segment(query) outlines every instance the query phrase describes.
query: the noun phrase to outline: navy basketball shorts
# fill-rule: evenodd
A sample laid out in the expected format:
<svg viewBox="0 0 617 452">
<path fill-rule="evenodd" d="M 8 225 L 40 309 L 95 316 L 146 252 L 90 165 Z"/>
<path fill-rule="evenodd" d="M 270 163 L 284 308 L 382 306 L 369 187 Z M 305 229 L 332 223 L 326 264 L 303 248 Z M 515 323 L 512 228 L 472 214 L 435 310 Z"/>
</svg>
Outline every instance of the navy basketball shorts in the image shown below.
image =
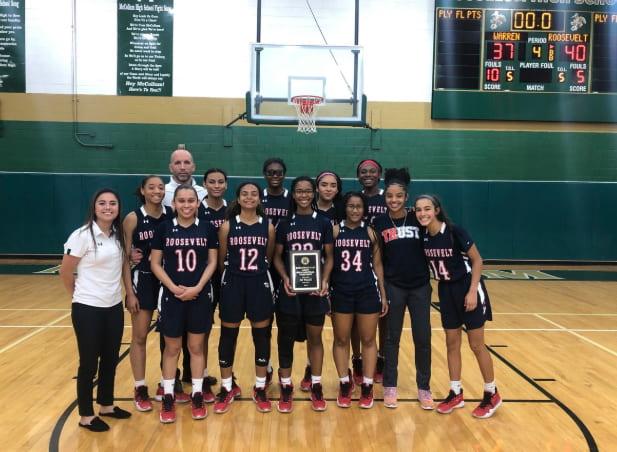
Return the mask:
<svg viewBox="0 0 617 452">
<path fill-rule="evenodd" d="M 337 290 L 335 286 L 330 291 L 332 306 L 332 312 L 348 314 L 371 314 L 380 313 L 382 305 L 381 298 L 377 286 L 373 284 L 364 288 L 350 291 L 346 290 Z"/>
<path fill-rule="evenodd" d="M 174 338 L 181 337 L 186 332 L 194 334 L 200 334 L 209 333 L 212 327 L 212 313 L 211 309 L 212 289 L 209 282 L 204 289 L 195 300 L 183 301 L 178 299 L 166 288 L 162 291 L 161 308 L 159 315 L 160 327 L 160 331 L 164 336 Z"/>
<path fill-rule="evenodd" d="M 132 282 L 133 290 L 139 301 L 140 309 L 153 311 L 158 308 L 158 300 L 161 284 L 154 274 L 150 272 L 144 272 L 133 268 L 132 273 Z"/>
<path fill-rule="evenodd" d="M 306 318 L 325 316 L 326 313 L 330 312 L 330 305 L 328 297 L 323 297 L 312 295 L 305 293 L 297 294 L 290 297 L 285 291 L 281 284 L 280 290 L 278 291 L 277 304 L 277 310 L 284 313 L 295 315 L 299 317 Z"/>
<path fill-rule="evenodd" d="M 455 329 L 460 328 L 463 324 L 469 330 L 471 330 L 483 327 L 485 322 L 492 320 L 492 312 L 488 293 L 482 279 L 478 285 L 477 298 L 477 307 L 472 311 L 465 311 L 464 303 L 466 294 L 469 290 L 471 281 L 471 275 L 467 274 L 466 276 L 457 281 L 450 282 L 440 281 L 438 285 L 438 292 L 440 303 L 440 310 L 443 329 Z"/>
<path fill-rule="evenodd" d="M 244 319 L 245 315 L 251 322 L 260 322 L 271 318 L 274 310 L 274 306 L 272 288 L 272 282 L 270 278 L 269 272 L 253 275 L 247 275 L 235 274 L 225 270 L 222 278 L 221 291 L 221 297 L 219 307 L 219 316 L 222 321 L 228 323 L 239 323 Z"/>
</svg>

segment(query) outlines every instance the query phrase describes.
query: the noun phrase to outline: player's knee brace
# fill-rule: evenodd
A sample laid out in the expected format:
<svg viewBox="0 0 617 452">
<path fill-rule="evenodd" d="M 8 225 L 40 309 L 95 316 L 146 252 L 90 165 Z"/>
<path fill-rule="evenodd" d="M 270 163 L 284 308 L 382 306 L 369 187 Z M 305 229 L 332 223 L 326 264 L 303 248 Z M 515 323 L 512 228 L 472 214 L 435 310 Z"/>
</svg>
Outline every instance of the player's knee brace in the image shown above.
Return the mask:
<svg viewBox="0 0 617 452">
<path fill-rule="evenodd" d="M 228 368 L 233 365 L 236 343 L 239 331 L 239 327 L 233 328 L 221 326 L 221 334 L 218 348 L 219 356 L 219 364 L 221 368 Z"/>
<path fill-rule="evenodd" d="M 270 358 L 270 337 L 268 331 L 270 327 L 266 326 L 267 327 L 258 328 L 252 327 L 252 334 L 255 350 L 255 362 L 256 366 L 266 366 Z"/>
<path fill-rule="evenodd" d="M 280 368 L 286 369 L 292 367 L 293 359 L 293 350 L 297 329 L 297 319 L 292 316 L 277 315 L 277 322 L 278 332 L 277 339 Z"/>
</svg>

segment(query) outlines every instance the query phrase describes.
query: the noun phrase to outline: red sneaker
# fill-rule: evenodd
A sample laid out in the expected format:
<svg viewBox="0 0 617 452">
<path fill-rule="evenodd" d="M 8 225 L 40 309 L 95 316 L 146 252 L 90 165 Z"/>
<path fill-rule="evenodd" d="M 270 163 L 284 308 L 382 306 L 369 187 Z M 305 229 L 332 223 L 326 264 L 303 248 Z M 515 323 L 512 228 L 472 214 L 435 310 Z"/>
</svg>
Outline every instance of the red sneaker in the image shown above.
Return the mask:
<svg viewBox="0 0 617 452">
<path fill-rule="evenodd" d="M 354 383 L 359 386 L 362 384 L 363 380 L 363 373 L 362 360 L 361 356 L 356 358 L 352 358 L 353 378 Z"/>
<path fill-rule="evenodd" d="M 374 382 L 377 383 L 382 383 L 383 381 L 383 374 L 385 365 L 385 361 L 383 357 L 379 356 L 378 355 L 376 365 L 376 369 L 374 375 Z"/>
<path fill-rule="evenodd" d="M 253 387 L 253 399 L 257 406 L 257 410 L 264 413 L 272 411 L 272 406 L 270 401 L 267 396 L 265 388 L 259 388 Z"/>
<path fill-rule="evenodd" d="M 164 394 L 162 402 L 162 408 L 160 412 L 159 418 L 161 423 L 171 423 L 175 422 L 176 418 L 175 405 L 173 396 L 170 394 Z"/>
<path fill-rule="evenodd" d="M 311 385 L 311 408 L 315 411 L 325 411 L 327 405 L 325 400 L 323 396 L 323 392 L 322 385 L 319 383 Z"/>
<path fill-rule="evenodd" d="M 191 399 L 189 394 L 185 393 L 182 384 L 182 382 L 178 379 L 175 380 L 174 389 L 174 394 L 176 403 L 180 403 L 181 404 L 190 402 Z"/>
<path fill-rule="evenodd" d="M 159 383 L 157 387 L 157 390 L 154 399 L 159 402 L 161 402 L 163 399 L 164 394 L 164 390 L 163 386 Z"/>
<path fill-rule="evenodd" d="M 359 407 L 365 409 L 369 409 L 373 407 L 373 384 L 364 384 L 364 382 L 361 386 L 361 394 L 359 402 Z"/>
<path fill-rule="evenodd" d="M 305 392 L 307 392 L 311 390 L 312 383 L 311 376 L 311 368 L 308 364 L 305 369 L 304 377 L 303 378 L 300 383 L 300 389 Z"/>
<path fill-rule="evenodd" d="M 207 410 L 204 402 L 204 398 L 202 392 L 198 392 L 193 394 L 191 398 L 191 408 L 192 418 L 196 420 L 202 419 L 206 418 L 207 414 Z"/>
<path fill-rule="evenodd" d="M 148 392 L 147 386 L 140 386 L 135 388 L 134 395 L 134 403 L 137 410 L 143 412 L 151 411 L 153 409 Z"/>
<path fill-rule="evenodd" d="M 293 404 L 293 392 L 294 388 L 293 385 L 280 385 L 280 397 L 277 406 L 277 410 L 282 413 L 288 413 L 292 412 Z"/>
<path fill-rule="evenodd" d="M 502 400 L 496 388 L 494 395 L 489 392 L 484 392 L 484 397 L 479 406 L 474 409 L 472 413 L 474 417 L 483 419 L 491 417 L 497 409 L 501 404 Z"/>
<path fill-rule="evenodd" d="M 351 395 L 352 391 L 353 379 L 348 382 L 339 384 L 339 391 L 336 402 L 339 407 L 343 408 L 347 408 L 351 407 Z"/>
<path fill-rule="evenodd" d="M 203 382 L 202 391 L 204 402 L 207 403 L 214 403 L 215 399 L 216 399 L 211 386 L 212 386 L 211 381 L 208 376 L 203 379 Z"/>
<path fill-rule="evenodd" d="M 217 393 L 216 400 L 214 407 L 214 413 L 221 414 L 227 412 L 229 409 L 231 404 L 234 400 L 233 389 L 229 391 L 224 387 L 222 385 L 221 390 L 218 395 Z"/>
<path fill-rule="evenodd" d="M 463 389 L 462 388 L 460 394 L 455 394 L 453 390 L 450 390 L 448 395 L 445 400 L 438 404 L 436 411 L 441 414 L 448 414 L 452 412 L 456 408 L 462 408 L 464 405 Z"/>
</svg>

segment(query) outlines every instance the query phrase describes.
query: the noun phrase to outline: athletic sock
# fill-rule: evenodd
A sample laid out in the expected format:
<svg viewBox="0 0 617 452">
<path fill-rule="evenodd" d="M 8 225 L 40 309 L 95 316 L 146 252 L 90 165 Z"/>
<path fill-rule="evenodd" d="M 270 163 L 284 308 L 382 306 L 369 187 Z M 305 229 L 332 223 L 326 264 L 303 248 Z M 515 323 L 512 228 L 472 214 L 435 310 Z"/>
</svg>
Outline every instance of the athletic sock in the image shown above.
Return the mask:
<svg viewBox="0 0 617 452">
<path fill-rule="evenodd" d="M 496 390 L 496 385 L 494 379 L 493 381 L 488 383 L 484 383 L 484 391 L 489 393 L 494 394 Z"/>
<path fill-rule="evenodd" d="M 190 395 L 194 395 L 195 393 L 202 392 L 203 386 L 203 379 L 201 378 L 197 378 L 199 379 L 192 379 L 192 394 Z"/>
<path fill-rule="evenodd" d="M 144 380 L 136 380 L 135 383 L 135 388 L 141 387 L 142 386 L 146 386 L 146 381 Z"/>
<path fill-rule="evenodd" d="M 164 394 L 169 394 L 173 395 L 174 393 L 174 389 L 175 379 L 171 378 L 173 379 L 166 380 L 168 379 L 163 379 L 163 382 Z"/>
<path fill-rule="evenodd" d="M 256 382 L 255 386 L 257 389 L 261 389 L 265 388 L 266 382 L 266 377 L 261 377 L 257 376 L 256 378 Z"/>
<path fill-rule="evenodd" d="M 460 379 L 459 381 L 450 381 L 450 387 L 453 392 L 457 395 L 460 394 L 462 387 Z"/>
<path fill-rule="evenodd" d="M 344 384 L 350 382 L 349 375 L 346 375 L 346 376 L 339 378 L 340 382 Z"/>
<path fill-rule="evenodd" d="M 280 379 L 282 387 L 283 386 L 291 386 L 292 382 L 292 381 L 291 377 L 281 377 Z"/>
<path fill-rule="evenodd" d="M 371 378 L 364 376 L 363 379 L 363 384 L 370 385 L 372 385 L 374 380 Z"/>
<path fill-rule="evenodd" d="M 321 376 L 319 376 L 311 375 L 311 381 L 312 385 L 319 384 L 321 383 Z"/>
<path fill-rule="evenodd" d="M 221 380 L 221 384 L 228 392 L 231 391 L 232 387 L 232 377 L 228 377 L 230 378 L 222 378 Z"/>
</svg>

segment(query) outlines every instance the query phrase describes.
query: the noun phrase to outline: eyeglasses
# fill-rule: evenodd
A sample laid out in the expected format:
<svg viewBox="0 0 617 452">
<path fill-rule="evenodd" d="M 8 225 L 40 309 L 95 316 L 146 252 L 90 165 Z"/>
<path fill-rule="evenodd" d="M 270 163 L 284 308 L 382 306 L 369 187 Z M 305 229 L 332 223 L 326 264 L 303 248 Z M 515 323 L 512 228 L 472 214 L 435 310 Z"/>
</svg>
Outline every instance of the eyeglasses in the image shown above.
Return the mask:
<svg viewBox="0 0 617 452">
<path fill-rule="evenodd" d="M 282 170 L 268 170 L 263 173 L 267 176 L 271 177 L 276 176 L 282 176 L 284 175 L 284 171 Z"/>
<path fill-rule="evenodd" d="M 313 194 L 313 190 L 308 190 L 309 189 L 305 190 L 294 190 L 294 192 L 295 194 L 300 196 L 301 195 L 308 195 Z"/>
<path fill-rule="evenodd" d="M 350 205 L 346 205 L 346 208 L 353 211 L 354 210 L 363 210 L 363 205 L 354 205 L 348 204 Z"/>
</svg>

